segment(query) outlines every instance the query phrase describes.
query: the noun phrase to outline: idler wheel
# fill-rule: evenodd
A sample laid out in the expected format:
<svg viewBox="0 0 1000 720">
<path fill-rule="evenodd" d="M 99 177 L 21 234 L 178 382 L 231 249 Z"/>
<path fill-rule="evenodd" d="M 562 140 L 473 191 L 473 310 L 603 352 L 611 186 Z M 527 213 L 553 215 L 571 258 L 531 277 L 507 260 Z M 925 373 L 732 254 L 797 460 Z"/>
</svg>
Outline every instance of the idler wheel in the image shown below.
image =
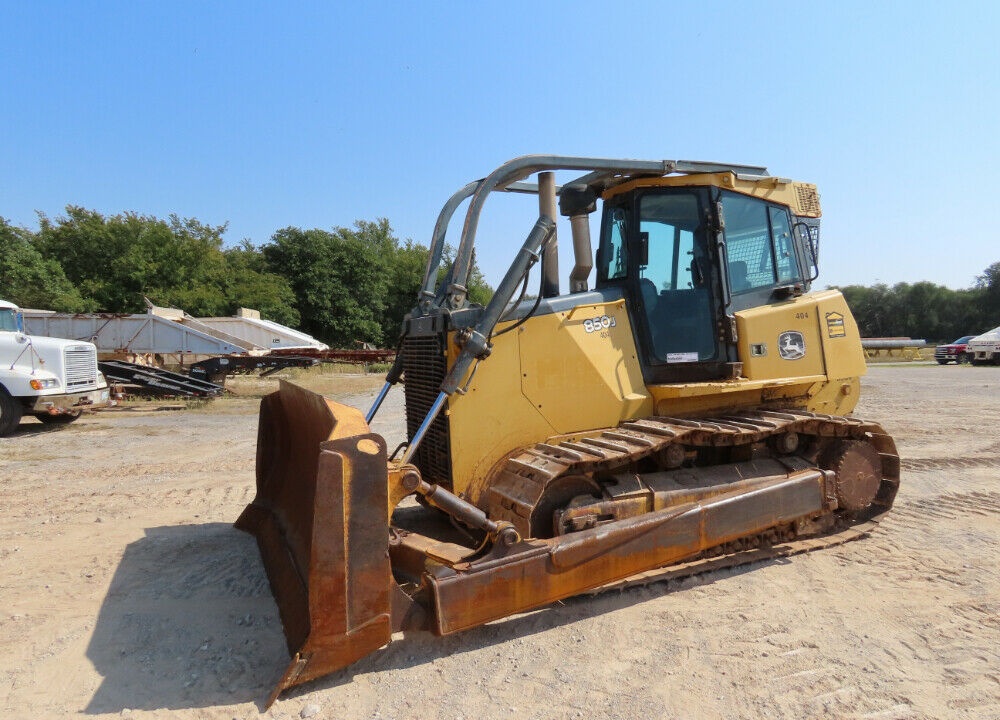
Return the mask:
<svg viewBox="0 0 1000 720">
<path fill-rule="evenodd" d="M 869 443 L 862 441 L 844 441 L 833 446 L 826 454 L 822 466 L 836 473 L 835 494 L 840 508 L 849 511 L 860 511 L 868 507 L 874 500 L 877 494 L 882 480 L 881 459 L 877 450 Z"/>
<path fill-rule="evenodd" d="M 530 536 L 534 538 L 548 538 L 558 534 L 555 515 L 557 510 L 561 510 L 574 498 L 581 495 L 599 496 L 601 492 L 601 487 L 595 480 L 584 475 L 568 475 L 555 479 L 546 486 L 534 509 L 531 513 L 530 522 Z"/>
</svg>

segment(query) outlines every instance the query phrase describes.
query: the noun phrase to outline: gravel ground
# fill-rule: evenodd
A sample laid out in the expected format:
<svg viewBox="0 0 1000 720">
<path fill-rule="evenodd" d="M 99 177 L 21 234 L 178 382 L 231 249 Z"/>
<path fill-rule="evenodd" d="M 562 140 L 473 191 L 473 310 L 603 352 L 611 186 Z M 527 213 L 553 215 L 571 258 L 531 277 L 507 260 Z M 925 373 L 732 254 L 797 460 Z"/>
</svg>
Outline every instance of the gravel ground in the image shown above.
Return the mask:
<svg viewBox="0 0 1000 720">
<path fill-rule="evenodd" d="M 74 425 L 54 430 L 30 420 L 0 446 L 0 715 L 6 717 L 255 718 L 481 718 L 1000 718 L 1000 493 L 996 481 L 1000 458 L 1000 367 L 874 366 L 864 381 L 858 415 L 880 422 L 896 439 L 903 462 L 903 483 L 893 511 L 868 539 L 814 553 L 678 582 L 576 600 L 445 638 L 413 634 L 342 672 L 290 692 L 265 712 L 262 705 L 288 660 L 281 627 L 253 539 L 231 525 L 252 496 L 257 401 L 245 397 L 178 411 L 112 411 L 86 416 Z M 379 379 L 326 377 L 321 391 L 366 409 Z M 404 438 L 400 395 L 393 392 L 374 426 L 393 446 Z"/>
</svg>

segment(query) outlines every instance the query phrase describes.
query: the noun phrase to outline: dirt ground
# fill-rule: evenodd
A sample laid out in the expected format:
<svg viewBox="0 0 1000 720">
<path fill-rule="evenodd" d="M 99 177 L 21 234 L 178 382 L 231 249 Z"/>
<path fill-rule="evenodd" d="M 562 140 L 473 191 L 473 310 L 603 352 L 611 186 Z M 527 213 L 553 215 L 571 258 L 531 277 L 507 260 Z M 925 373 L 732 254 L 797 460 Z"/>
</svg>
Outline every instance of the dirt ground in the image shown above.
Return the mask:
<svg viewBox="0 0 1000 720">
<path fill-rule="evenodd" d="M 873 367 L 864 381 L 859 415 L 880 422 L 898 440 L 904 479 L 894 509 L 869 538 L 814 553 L 688 580 L 579 599 L 443 639 L 424 634 L 405 637 L 348 670 L 287 693 L 263 716 L 277 718 L 859 718 L 1000 718 L 1000 369 L 909 364 Z M 94 414 L 58 431 L 27 420 L 15 436 L 0 440 L 0 717 L 41 719 L 71 716 L 222 719 L 255 718 L 288 660 L 281 627 L 253 539 L 231 526 L 253 493 L 256 400 L 229 399 L 179 411 L 116 411 Z M 367 407 L 379 378 L 324 379 L 324 391 Z M 400 397 L 394 395 L 374 428 L 397 442 L 403 434 Z"/>
</svg>

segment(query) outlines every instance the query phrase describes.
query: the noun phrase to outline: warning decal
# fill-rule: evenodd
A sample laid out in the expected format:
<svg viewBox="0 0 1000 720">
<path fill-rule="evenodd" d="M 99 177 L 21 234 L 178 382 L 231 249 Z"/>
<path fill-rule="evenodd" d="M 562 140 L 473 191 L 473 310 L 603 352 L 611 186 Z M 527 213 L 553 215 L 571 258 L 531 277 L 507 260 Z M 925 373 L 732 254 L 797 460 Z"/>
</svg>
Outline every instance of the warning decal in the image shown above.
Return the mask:
<svg viewBox="0 0 1000 720">
<path fill-rule="evenodd" d="M 833 338 L 846 337 L 846 329 L 844 315 L 837 312 L 830 312 L 825 314 L 826 326 L 827 324 L 828 337 Z"/>
</svg>

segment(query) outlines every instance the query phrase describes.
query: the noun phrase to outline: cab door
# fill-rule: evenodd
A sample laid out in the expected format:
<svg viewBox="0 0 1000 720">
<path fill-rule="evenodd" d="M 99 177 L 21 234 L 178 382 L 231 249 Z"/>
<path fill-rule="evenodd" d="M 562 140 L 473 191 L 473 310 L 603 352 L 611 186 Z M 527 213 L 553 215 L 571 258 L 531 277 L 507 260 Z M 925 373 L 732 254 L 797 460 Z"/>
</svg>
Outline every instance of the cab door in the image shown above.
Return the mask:
<svg viewBox="0 0 1000 720">
<path fill-rule="evenodd" d="M 730 352 L 720 333 L 722 302 L 717 265 L 710 241 L 707 191 L 703 188 L 652 188 L 631 194 L 614 206 L 606 207 L 598 263 L 598 285 L 621 285 L 627 298 L 645 380 L 649 384 L 703 381 L 729 377 L 733 371 L 728 361 Z"/>
</svg>

